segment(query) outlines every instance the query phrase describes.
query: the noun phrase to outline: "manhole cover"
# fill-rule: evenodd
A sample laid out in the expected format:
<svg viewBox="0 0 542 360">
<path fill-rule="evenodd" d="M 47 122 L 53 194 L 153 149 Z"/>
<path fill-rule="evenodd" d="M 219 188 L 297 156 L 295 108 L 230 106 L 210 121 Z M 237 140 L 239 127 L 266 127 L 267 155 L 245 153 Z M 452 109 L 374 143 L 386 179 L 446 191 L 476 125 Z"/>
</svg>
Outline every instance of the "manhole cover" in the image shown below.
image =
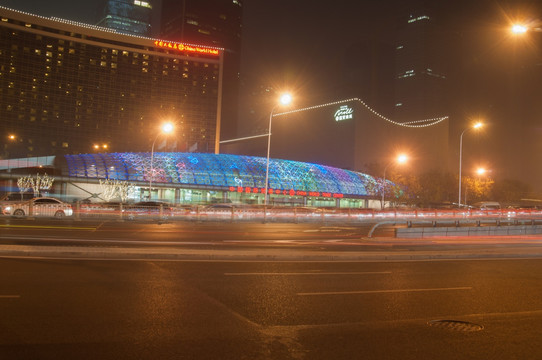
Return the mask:
<svg viewBox="0 0 542 360">
<path fill-rule="evenodd" d="M 474 323 L 462 321 L 454 320 L 433 320 L 428 322 L 428 325 L 434 327 L 458 331 L 470 332 L 477 331 L 481 331 L 483 328 L 483 326 Z"/>
</svg>

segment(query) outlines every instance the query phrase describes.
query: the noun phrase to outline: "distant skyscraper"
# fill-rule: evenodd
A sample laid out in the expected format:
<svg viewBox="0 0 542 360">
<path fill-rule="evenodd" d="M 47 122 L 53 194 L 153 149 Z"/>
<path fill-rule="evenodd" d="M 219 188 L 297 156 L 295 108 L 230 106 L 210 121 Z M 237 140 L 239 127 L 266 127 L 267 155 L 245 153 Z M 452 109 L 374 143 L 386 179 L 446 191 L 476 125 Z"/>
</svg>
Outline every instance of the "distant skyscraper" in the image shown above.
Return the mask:
<svg viewBox="0 0 542 360">
<path fill-rule="evenodd" d="M 221 138 L 225 139 L 237 136 L 238 99 L 241 43 L 242 13 L 243 0 L 162 0 L 161 29 L 161 38 L 190 44 L 199 44 L 218 47 L 225 49 L 223 78 L 222 121 Z"/>
<path fill-rule="evenodd" d="M 115 30 L 122 33 L 146 36 L 151 36 L 152 0 L 106 0 L 97 25 Z"/>
<path fill-rule="evenodd" d="M 442 34 L 444 24 L 434 2 L 425 0 L 416 0 L 405 3 L 399 14 L 396 32 L 395 55 L 395 106 L 394 119 L 399 122 L 407 122 L 434 118 L 449 115 L 449 109 L 447 93 L 447 82 L 445 70 L 445 61 L 446 41 Z M 449 133 L 449 119 L 437 126 L 433 126 L 429 129 L 404 129 L 400 127 L 395 128 L 395 132 L 391 134 L 397 146 L 412 149 L 423 162 L 423 166 L 417 168 L 447 169 Z"/>
<path fill-rule="evenodd" d="M 396 118 L 405 121 L 414 120 L 442 115 L 445 110 L 443 105 L 445 101 L 444 94 L 446 78 L 443 60 L 443 40 L 439 35 L 439 25 L 427 1 L 420 1 L 400 14 L 397 35 L 395 54 L 396 67 L 395 96 Z"/>
</svg>

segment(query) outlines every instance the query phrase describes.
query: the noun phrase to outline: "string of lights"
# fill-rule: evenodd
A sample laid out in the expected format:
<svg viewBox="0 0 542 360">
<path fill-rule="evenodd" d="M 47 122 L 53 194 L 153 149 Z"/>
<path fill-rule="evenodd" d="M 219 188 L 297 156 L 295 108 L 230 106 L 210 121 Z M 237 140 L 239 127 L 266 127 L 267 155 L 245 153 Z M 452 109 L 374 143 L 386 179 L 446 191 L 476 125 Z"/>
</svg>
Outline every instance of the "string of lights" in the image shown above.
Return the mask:
<svg viewBox="0 0 542 360">
<path fill-rule="evenodd" d="M 408 121 L 409 122 L 400 122 L 390 119 L 379 113 L 366 104 L 365 102 L 358 98 L 350 98 L 352 99 L 341 100 L 319 105 L 298 109 L 296 109 L 284 112 L 273 114 L 273 117 L 286 115 L 303 111 L 311 110 L 345 103 L 357 101 L 361 103 L 365 108 L 378 117 L 382 119 L 395 125 L 400 126 L 412 128 L 421 128 L 436 125 L 443 121 L 448 119 L 448 116 L 439 117 L 428 119 Z"/>
<path fill-rule="evenodd" d="M 72 26 L 82 27 L 87 29 L 100 31 L 108 33 L 142 39 L 145 40 L 159 41 L 163 41 L 167 43 L 167 41 L 143 36 L 134 34 L 122 33 L 114 29 L 79 22 L 52 16 L 51 17 L 47 17 L 27 12 L 9 8 L 4 6 L 0 6 L 0 8 L 19 13 L 28 16 L 30 16 L 46 20 L 53 21 L 66 24 Z M 183 43 L 184 45 L 193 46 L 197 46 L 217 50 L 223 51 L 224 49 L 219 47 L 205 46 L 195 44 L 187 43 Z"/>
</svg>

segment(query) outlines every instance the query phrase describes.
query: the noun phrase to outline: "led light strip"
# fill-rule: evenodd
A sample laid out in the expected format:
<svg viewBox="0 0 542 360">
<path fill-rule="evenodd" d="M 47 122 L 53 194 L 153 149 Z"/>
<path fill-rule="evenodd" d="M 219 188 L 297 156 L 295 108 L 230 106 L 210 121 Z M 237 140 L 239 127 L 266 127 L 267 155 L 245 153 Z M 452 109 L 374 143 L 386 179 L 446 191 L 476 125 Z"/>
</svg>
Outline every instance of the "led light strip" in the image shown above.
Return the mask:
<svg viewBox="0 0 542 360">
<path fill-rule="evenodd" d="M 446 116 L 429 119 L 409 121 L 407 122 L 398 122 L 390 119 L 384 116 L 377 112 L 365 103 L 365 102 L 358 98 L 350 98 L 352 99 L 342 100 L 314 106 L 273 114 L 273 117 L 279 116 L 310 110 L 336 105 L 349 102 L 358 101 L 368 110 L 378 117 L 395 125 L 412 128 L 421 128 L 436 125 L 445 120 L 449 119 L 449 116 Z"/>
</svg>

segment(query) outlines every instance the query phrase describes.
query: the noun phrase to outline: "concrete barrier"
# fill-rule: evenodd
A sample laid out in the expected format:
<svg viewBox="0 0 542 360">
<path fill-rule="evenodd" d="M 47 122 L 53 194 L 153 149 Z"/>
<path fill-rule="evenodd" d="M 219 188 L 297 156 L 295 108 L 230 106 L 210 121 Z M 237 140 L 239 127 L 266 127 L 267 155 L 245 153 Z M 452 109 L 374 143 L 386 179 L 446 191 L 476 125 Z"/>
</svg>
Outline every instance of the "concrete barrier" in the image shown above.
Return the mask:
<svg viewBox="0 0 542 360">
<path fill-rule="evenodd" d="M 511 225 L 509 226 L 483 226 L 461 227 L 427 227 L 395 228 L 395 234 L 397 238 L 414 238 L 435 237 L 458 236 L 493 236 L 527 235 L 542 234 L 542 225 Z"/>
</svg>

